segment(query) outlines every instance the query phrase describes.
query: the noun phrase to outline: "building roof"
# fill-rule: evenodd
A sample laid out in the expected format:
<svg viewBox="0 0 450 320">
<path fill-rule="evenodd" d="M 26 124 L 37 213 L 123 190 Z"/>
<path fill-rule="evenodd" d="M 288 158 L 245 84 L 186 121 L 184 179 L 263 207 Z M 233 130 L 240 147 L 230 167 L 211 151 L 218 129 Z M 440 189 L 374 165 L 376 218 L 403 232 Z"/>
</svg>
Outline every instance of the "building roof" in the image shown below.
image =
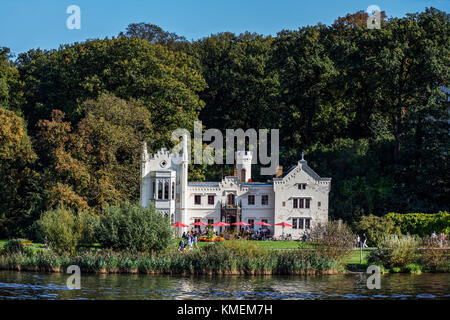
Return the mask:
<svg viewBox="0 0 450 320">
<path fill-rule="evenodd" d="M 219 186 L 219 182 L 203 181 L 199 182 L 188 182 L 188 186 L 203 186 L 208 187 Z"/>
</svg>

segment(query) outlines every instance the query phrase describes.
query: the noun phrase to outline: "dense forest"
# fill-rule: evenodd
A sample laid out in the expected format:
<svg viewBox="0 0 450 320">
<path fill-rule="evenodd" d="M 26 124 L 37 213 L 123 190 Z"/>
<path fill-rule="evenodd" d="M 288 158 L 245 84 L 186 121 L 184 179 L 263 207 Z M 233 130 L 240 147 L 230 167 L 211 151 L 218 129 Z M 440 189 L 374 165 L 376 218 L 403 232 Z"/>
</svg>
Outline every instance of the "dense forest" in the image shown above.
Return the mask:
<svg viewBox="0 0 450 320">
<path fill-rule="evenodd" d="M 226 31 L 193 42 L 152 24 L 134 23 L 116 37 L 63 45 L 53 50 L 34 49 L 13 57 L 7 47 L 0 48 L 0 237 L 32 236 L 36 221 L 42 212 L 62 204 L 77 210 L 89 210 L 100 214 L 106 205 L 139 199 L 140 143 L 147 140 L 151 152 L 170 144 L 170 133 L 177 128 L 193 129 L 194 120 L 201 120 L 205 128 L 280 129 L 280 162 L 286 170 L 298 161 L 303 150 L 310 165 L 320 175 L 333 178 L 330 199 L 330 218 L 353 222 L 368 214 L 383 215 L 389 212 L 433 212 L 450 209 L 449 124 L 449 77 L 450 67 L 449 14 L 431 8 L 402 18 L 387 18 L 384 13 L 381 29 L 366 29 L 367 13 L 359 12 L 339 18 L 330 26 L 319 24 L 292 30 L 283 30 L 273 37 L 248 32 L 238 35 Z M 218 179 L 233 172 L 231 167 L 194 165 L 190 179 L 201 180 Z M 255 165 L 254 181 L 270 179 L 259 174 Z"/>
</svg>

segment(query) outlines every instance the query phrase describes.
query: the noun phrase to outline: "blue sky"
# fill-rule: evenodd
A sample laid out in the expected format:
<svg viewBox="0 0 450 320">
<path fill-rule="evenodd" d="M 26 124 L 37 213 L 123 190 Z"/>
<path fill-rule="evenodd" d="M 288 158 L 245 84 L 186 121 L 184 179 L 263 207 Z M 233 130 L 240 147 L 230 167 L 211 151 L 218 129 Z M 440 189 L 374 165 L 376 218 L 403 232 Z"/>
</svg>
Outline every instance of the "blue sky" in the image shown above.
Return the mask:
<svg viewBox="0 0 450 320">
<path fill-rule="evenodd" d="M 228 31 L 239 33 L 246 31 L 257 32 L 265 35 L 274 34 L 283 29 L 296 29 L 301 26 L 314 25 L 318 23 L 330 24 L 338 17 L 364 9 L 373 4 L 378 5 L 389 16 L 402 17 L 407 13 L 423 11 L 425 7 L 434 7 L 449 13 L 450 0 L 435 0 L 431 1 L 415 0 L 307 0 L 257 0 L 124 0 L 120 1 L 108 0 L 2 0 L 0 15 L 0 46 L 9 47 L 15 55 L 33 48 L 49 49 L 56 48 L 61 44 L 83 41 L 90 39 L 116 36 L 120 31 L 124 31 L 129 23 L 138 22 L 146 22 L 156 24 L 167 30 L 184 36 L 190 40 L 204 37 L 217 32 Z M 72 4 L 80 6 L 81 12 L 81 30 L 70 30 L 66 28 L 66 21 L 69 16 L 65 9 Z"/>
</svg>

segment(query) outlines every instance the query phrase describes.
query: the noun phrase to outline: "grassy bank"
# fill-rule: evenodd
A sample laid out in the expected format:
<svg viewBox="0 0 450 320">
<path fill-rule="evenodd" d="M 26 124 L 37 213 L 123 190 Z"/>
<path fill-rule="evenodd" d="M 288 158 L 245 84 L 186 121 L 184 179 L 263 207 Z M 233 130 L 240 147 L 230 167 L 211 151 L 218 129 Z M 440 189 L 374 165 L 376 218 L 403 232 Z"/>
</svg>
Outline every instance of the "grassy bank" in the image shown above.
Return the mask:
<svg viewBox="0 0 450 320">
<path fill-rule="evenodd" d="M 20 252 L 0 253 L 0 269 L 22 271 L 63 272 L 69 265 L 78 265 L 83 272 L 96 273 L 133 273 L 156 274 L 233 274 L 237 275 L 260 274 L 276 274 L 283 275 L 306 274 L 332 274 L 340 272 L 352 271 L 365 272 L 370 264 L 368 260 L 374 248 L 367 248 L 362 251 L 362 264 L 360 260 L 360 250 L 354 250 L 338 259 L 332 258 L 324 251 L 312 243 L 293 241 L 226 241 L 222 243 L 213 243 L 199 242 L 199 248 L 182 253 L 175 251 L 179 241 L 175 239 L 166 251 L 156 254 L 121 252 L 103 249 L 98 246 L 85 247 L 74 255 L 57 254 L 40 244 L 34 244 L 25 248 Z M 420 250 L 413 262 L 401 268 L 389 268 L 381 267 L 383 272 L 406 272 L 410 273 L 431 272 L 448 272 L 450 268 L 432 268 L 424 257 L 434 253 L 434 259 L 443 260 L 442 250 Z M 1 241 L 0 248 L 5 244 Z"/>
<path fill-rule="evenodd" d="M 231 241 L 225 244 L 218 244 L 203 246 L 199 249 L 190 251 L 186 253 L 173 252 L 158 254 L 141 254 L 119 253 L 111 251 L 86 251 L 70 256 L 57 254 L 47 250 L 10 254 L 0 256 L 0 269 L 23 271 L 62 272 L 70 265 L 78 265 L 82 272 L 105 273 L 183 274 L 228 274 L 233 275 L 256 274 L 274 274 L 285 275 L 308 274 L 329 274 L 345 271 L 339 263 L 322 255 L 316 250 L 270 250 L 254 244 Z"/>
</svg>

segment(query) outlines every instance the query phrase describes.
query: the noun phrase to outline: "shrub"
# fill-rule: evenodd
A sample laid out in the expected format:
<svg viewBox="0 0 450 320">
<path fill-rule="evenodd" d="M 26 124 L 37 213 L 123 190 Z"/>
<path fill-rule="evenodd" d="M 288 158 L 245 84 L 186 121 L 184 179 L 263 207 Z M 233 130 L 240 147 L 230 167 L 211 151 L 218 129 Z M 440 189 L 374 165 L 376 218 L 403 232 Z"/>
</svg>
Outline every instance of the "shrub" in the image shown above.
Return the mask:
<svg viewBox="0 0 450 320">
<path fill-rule="evenodd" d="M 415 261 L 416 256 L 416 252 L 418 248 L 418 241 L 415 237 L 408 235 L 404 236 L 392 235 L 381 237 L 376 249 L 371 252 L 368 256 L 368 262 L 375 264 L 379 263 L 388 268 L 403 268 L 407 265 Z"/>
<path fill-rule="evenodd" d="M 414 263 L 406 265 L 405 270 L 406 271 L 410 273 L 419 274 L 421 273 L 421 267 L 417 264 Z"/>
<path fill-rule="evenodd" d="M 440 240 L 436 238 L 431 238 L 427 236 L 422 239 L 421 244 L 421 253 L 419 261 L 427 270 L 436 272 L 437 271 L 447 272 L 450 271 L 450 248 L 448 242 L 446 242 L 441 245 Z"/>
<path fill-rule="evenodd" d="M 330 221 L 324 224 L 319 224 L 312 229 L 311 236 L 311 240 L 317 244 L 316 249 L 323 257 L 338 261 L 352 252 L 353 248 L 353 241 L 355 237 L 347 225 L 336 221 Z"/>
<path fill-rule="evenodd" d="M 19 253 L 20 254 L 24 252 L 24 248 L 23 243 L 27 240 L 21 239 L 14 239 L 7 241 L 4 245 L 2 251 L 2 253 L 7 254 L 15 254 Z"/>
<path fill-rule="evenodd" d="M 360 221 L 353 225 L 353 229 L 360 235 L 364 233 L 367 235 L 367 241 L 369 246 L 377 246 L 382 238 L 390 234 L 399 235 L 401 234 L 400 227 L 396 226 L 394 220 L 389 217 L 380 217 L 373 215 L 369 215 L 367 216 L 363 216 Z"/>
<path fill-rule="evenodd" d="M 96 233 L 98 241 L 105 247 L 111 248 L 117 250 L 127 250 L 136 252 L 153 251 L 161 251 L 165 249 L 170 245 L 173 235 L 168 217 L 165 217 L 152 206 L 149 208 L 143 208 L 136 204 L 126 202 L 120 205 L 107 207 L 104 212 L 97 229 Z"/>
<path fill-rule="evenodd" d="M 90 234 L 92 226 L 90 226 L 91 218 L 86 218 L 87 213 L 80 212 L 79 214 L 74 213 L 74 211 L 68 208 L 60 207 L 56 209 L 47 211 L 43 214 L 38 222 L 48 242 L 52 249 L 59 253 L 74 253 L 79 245 L 80 241 L 84 241 L 83 237 Z"/>
<path fill-rule="evenodd" d="M 439 233 L 443 232 L 447 234 L 450 232 L 450 213 L 446 212 L 441 212 L 432 214 L 424 213 L 410 213 L 406 214 L 396 213 L 388 213 L 385 217 L 393 220 L 396 226 L 398 226 L 403 234 L 413 234 L 417 235 L 421 237 L 429 235 L 435 231 L 435 232 Z"/>
<path fill-rule="evenodd" d="M 100 221 L 99 217 L 97 215 L 89 213 L 82 212 L 82 213 L 78 215 L 82 228 L 81 242 L 85 244 L 91 244 L 95 242 L 96 242 L 96 231 L 98 228 Z"/>
</svg>

